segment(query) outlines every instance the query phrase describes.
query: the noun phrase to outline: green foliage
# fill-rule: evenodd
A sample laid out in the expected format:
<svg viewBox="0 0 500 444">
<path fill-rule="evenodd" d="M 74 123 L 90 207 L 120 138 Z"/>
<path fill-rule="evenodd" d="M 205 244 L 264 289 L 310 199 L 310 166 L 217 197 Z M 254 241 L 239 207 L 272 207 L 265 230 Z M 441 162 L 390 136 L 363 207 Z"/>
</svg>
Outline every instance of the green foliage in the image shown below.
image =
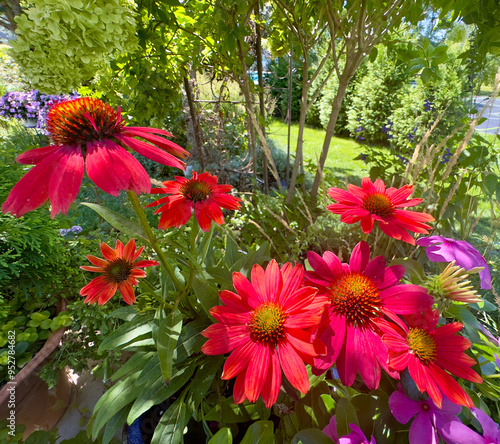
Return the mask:
<svg viewBox="0 0 500 444">
<path fill-rule="evenodd" d="M 398 92 L 409 80 L 410 73 L 402 64 L 397 62 L 395 54 L 388 51 L 387 47 L 379 45 L 376 60 L 367 63 L 365 74 L 359 76 L 350 100 L 351 104 L 347 113 L 348 119 L 347 127 L 353 137 L 368 142 L 387 142 L 387 132 L 391 126 L 389 122 L 393 110 L 398 108 L 400 99 Z"/>
<path fill-rule="evenodd" d="M 116 54 L 135 46 L 135 23 L 131 11 L 131 4 L 125 1 L 113 0 L 86 1 L 78 0 L 50 0 L 32 5 L 25 13 L 17 17 L 17 40 L 12 43 L 12 55 L 34 87 L 46 93 L 71 92 L 92 79 L 97 72 L 103 69 Z"/>
<path fill-rule="evenodd" d="M 26 312 L 23 302 L 18 300 L 2 308 L 8 308 L 8 314 L 1 317 L 2 325 L 0 332 L 0 381 L 9 381 L 9 350 L 8 345 L 10 336 L 15 334 L 15 364 L 18 370 L 25 366 L 29 361 L 40 349 L 51 333 L 62 327 L 70 327 L 73 323 L 73 319 L 66 310 L 54 316 L 54 310 L 49 310 L 37 311 L 30 313 Z"/>
</svg>

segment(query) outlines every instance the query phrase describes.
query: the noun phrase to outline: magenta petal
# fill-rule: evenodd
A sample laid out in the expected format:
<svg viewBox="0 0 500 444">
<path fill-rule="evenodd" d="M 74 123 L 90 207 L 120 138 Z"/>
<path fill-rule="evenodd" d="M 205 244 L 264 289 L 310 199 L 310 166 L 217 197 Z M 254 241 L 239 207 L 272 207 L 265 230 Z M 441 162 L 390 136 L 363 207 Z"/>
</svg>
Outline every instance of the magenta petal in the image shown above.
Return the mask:
<svg viewBox="0 0 500 444">
<path fill-rule="evenodd" d="M 393 392 L 389 398 L 389 407 L 392 414 L 399 423 L 404 424 L 408 423 L 414 416 L 422 412 L 421 406 L 421 402 L 412 399 L 406 396 L 403 392 L 398 390 L 398 391 Z"/>
<path fill-rule="evenodd" d="M 65 215 L 78 194 L 84 173 L 84 159 L 80 148 L 76 146 L 74 147 L 68 147 L 64 149 L 64 155 L 58 163 L 56 172 L 51 177 L 49 184 L 49 195 L 52 208 L 51 213 L 52 218 L 61 211 Z"/>
<path fill-rule="evenodd" d="M 124 144 L 141 155 L 161 164 L 168 166 L 176 167 L 185 170 L 185 163 L 175 157 L 167 152 L 157 147 L 145 142 L 120 134 L 115 134 L 115 137 Z"/>
<path fill-rule="evenodd" d="M 447 422 L 437 422 L 436 427 L 443 441 L 447 443 L 460 444 L 487 444 L 491 442 L 472 430 L 455 417 L 455 419 Z"/>
<path fill-rule="evenodd" d="M 19 218 L 26 213 L 39 207 L 49 199 L 49 186 L 50 180 L 58 163 L 65 153 L 65 148 L 60 149 L 44 159 L 35 166 L 29 170 L 26 174 L 13 188 L 2 206 L 2 212 L 6 213 L 9 212 Z"/>
<path fill-rule="evenodd" d="M 370 253 L 370 249 L 368 245 L 365 241 L 361 241 L 356 245 L 351 254 L 349 265 L 351 272 L 359 272 L 359 273 L 363 272 L 369 261 Z"/>
<path fill-rule="evenodd" d="M 133 156 L 120 146 L 110 140 L 105 140 L 87 144 L 86 168 L 89 178 L 100 188 L 111 195 L 118 196 L 120 190 L 130 190 L 139 194 L 142 192 L 149 192 L 151 188 L 150 180 L 146 172 L 142 166 Z"/>
<path fill-rule="evenodd" d="M 481 425 L 483 432 L 484 437 L 493 441 L 497 440 L 498 443 L 499 434 L 500 430 L 499 429 L 499 425 L 492 420 L 488 415 L 481 410 L 477 408 L 471 408 L 471 413 L 474 415 Z"/>
<path fill-rule="evenodd" d="M 415 443 L 438 444 L 438 436 L 432 424 L 430 415 L 420 413 L 414 420 L 411 425 L 409 435 L 409 443 Z"/>
</svg>

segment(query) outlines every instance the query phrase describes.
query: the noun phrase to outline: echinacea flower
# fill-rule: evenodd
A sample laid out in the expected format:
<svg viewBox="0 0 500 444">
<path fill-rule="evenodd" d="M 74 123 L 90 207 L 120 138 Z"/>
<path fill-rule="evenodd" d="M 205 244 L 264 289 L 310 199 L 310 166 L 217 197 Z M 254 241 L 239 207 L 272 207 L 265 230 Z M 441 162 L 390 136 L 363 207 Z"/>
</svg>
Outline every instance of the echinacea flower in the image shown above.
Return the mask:
<svg viewBox="0 0 500 444">
<path fill-rule="evenodd" d="M 464 353 L 471 346 L 471 342 L 462 336 L 456 334 L 464 325 L 456 321 L 436 328 L 439 317 L 439 310 L 429 310 L 422 315 L 406 316 L 408 326 L 401 323 L 399 327 L 393 324 L 392 328 L 383 328 L 384 332 L 382 339 L 389 349 L 389 367 L 400 372 L 407 368 L 418 389 L 422 392 L 426 392 L 436 405 L 441 408 L 443 395 L 456 404 L 471 407 L 475 407 L 470 397 L 452 376 L 453 375 L 477 383 L 482 383 L 482 378 L 470 367 L 476 364 L 475 360 Z"/>
<path fill-rule="evenodd" d="M 218 225 L 225 223 L 221 208 L 236 210 L 240 208 L 241 199 L 228 194 L 232 190 L 232 185 L 217 185 L 218 177 L 207 172 L 199 174 L 193 171 L 193 178 L 189 179 L 175 175 L 175 180 L 163 182 L 164 187 L 151 189 L 153 193 L 168 194 L 147 206 L 148 207 L 162 205 L 155 211 L 155 215 L 161 213 L 159 228 L 179 227 L 187 223 L 194 212 L 200 227 L 203 231 L 209 231 L 212 219 Z"/>
<path fill-rule="evenodd" d="M 455 261 L 457 265 L 463 268 L 467 271 L 477 268 L 483 268 L 479 273 L 482 289 L 491 289 L 491 275 L 488 264 L 479 251 L 475 249 L 472 245 L 465 241 L 460 240 L 458 241 L 451 238 L 447 238 L 440 236 L 431 236 L 429 237 L 422 237 L 417 240 L 417 245 L 426 247 L 426 253 L 429 259 L 434 262 L 450 262 Z"/>
<path fill-rule="evenodd" d="M 457 432 L 462 424 L 460 420 L 457 416 L 461 411 L 461 407 L 444 397 L 442 401 L 442 407 L 438 408 L 431 398 L 424 400 L 415 400 L 407 396 L 399 385 L 397 392 L 396 390 L 389 398 L 389 407 L 392 414 L 399 423 L 406 424 L 413 418 L 414 418 L 409 431 L 409 444 L 416 444 L 424 443 L 429 444 L 437 444 L 439 441 L 438 434 L 442 439 L 459 435 Z M 449 441 L 445 439 L 445 443 Z"/>
<path fill-rule="evenodd" d="M 304 362 L 312 364 L 313 358 L 325 352 L 325 347 L 319 340 L 312 337 L 311 328 L 319 324 L 326 300 L 316 297 L 317 289 L 302 286 L 304 271 L 301 265 L 292 266 L 289 262 L 280 269 L 276 261 L 272 260 L 265 270 L 258 265 L 254 266 L 251 273 L 251 282 L 239 272 L 233 273 L 233 283 L 237 293 L 225 290 L 219 293 L 220 299 L 226 305 L 213 307 L 209 312 L 218 322 L 203 330 L 202 335 L 209 339 L 201 348 L 204 353 L 210 355 L 218 355 L 232 352 L 225 362 L 222 378 L 227 380 L 236 377 L 233 393 L 235 404 L 241 403 L 246 399 L 254 403 L 260 395 L 268 408 L 276 402 L 281 386 L 281 370 L 293 387 L 306 394 L 309 387 L 309 380 Z"/>
<path fill-rule="evenodd" d="M 117 239 L 115 249 L 113 249 L 105 243 L 101 243 L 100 247 L 104 260 L 88 254 L 87 259 L 95 266 L 80 266 L 84 270 L 94 272 L 101 273 L 102 275 L 94 279 L 79 291 L 82 296 L 87 296 L 84 302 L 91 304 L 97 301 L 100 306 L 105 303 L 119 290 L 125 302 L 130 305 L 135 301 L 134 286 L 138 284 L 138 278 L 142 278 L 146 277 L 146 272 L 140 268 L 156 266 L 160 264 L 156 261 L 152 260 L 146 260 L 136 261 L 144 249 L 144 245 L 136 251 L 135 239 L 131 239 L 125 246 Z"/>
<path fill-rule="evenodd" d="M 348 224 L 360 222 L 363 233 L 371 233 L 376 220 L 381 230 L 387 235 L 396 239 L 415 245 L 415 239 L 407 232 L 426 233 L 431 227 L 424 222 L 434 221 L 433 217 L 428 214 L 400 209 L 414 206 L 420 204 L 424 199 L 408 199 L 414 189 L 413 185 L 406 185 L 401 188 L 387 188 L 381 179 L 377 179 L 374 183 L 366 176 L 362 181 L 362 188 L 351 184 L 347 185 L 347 191 L 339 188 L 329 188 L 328 195 L 337 202 L 326 207 L 328 210 L 335 214 L 341 215 L 341 221 Z"/>
<path fill-rule="evenodd" d="M 368 388 L 376 389 L 380 383 L 381 366 L 387 370 L 387 348 L 381 340 L 380 326 L 387 323 L 385 317 L 393 318 L 399 314 L 411 314 L 429 308 L 433 302 L 426 289 L 416 285 L 399 284 L 405 272 L 403 265 L 386 266 L 386 262 L 382 255 L 370 260 L 370 248 L 366 242 L 362 241 L 353 249 L 349 264 L 343 264 L 335 254 L 328 251 L 321 257 L 313 252 L 308 252 L 308 260 L 314 271 L 306 271 L 306 284 L 317 287 L 320 294 L 329 297 L 330 303 L 318 334 L 327 347 L 327 354 L 314 360 L 315 374 L 330 368 L 335 362 L 342 384 L 348 386 L 352 385 L 358 371 Z"/>
<path fill-rule="evenodd" d="M 185 169 L 185 164 L 176 157 L 184 158 L 189 154 L 181 147 L 158 134 L 170 137 L 170 133 L 162 129 L 126 126 L 119 109 L 115 111 L 112 107 L 95 98 L 84 97 L 55 104 L 50 110 L 47 119 L 47 128 L 53 145 L 30 150 L 17 157 L 18 163 L 35 165 L 14 187 L 1 207 L 4 213 L 9 212 L 18 217 L 39 207 L 49 199 L 52 207 L 51 216 L 53 217 L 60 212 L 66 214 L 71 204 L 77 196 L 85 170 L 89 178 L 102 190 L 114 196 L 118 196 L 120 190 L 129 190 L 138 194 L 151 192 L 151 181 L 145 169 L 123 146 L 127 147 L 148 158 L 164 165 Z M 147 141 L 137 140 L 138 137 Z"/>
<path fill-rule="evenodd" d="M 436 301 L 441 312 L 447 309 L 452 301 L 467 303 L 474 303 L 482 300 L 470 284 L 470 281 L 465 280 L 468 276 L 464 269 L 459 266 L 455 266 L 455 261 L 452 261 L 441 274 L 429 277 L 425 285 L 429 293 Z"/>
</svg>

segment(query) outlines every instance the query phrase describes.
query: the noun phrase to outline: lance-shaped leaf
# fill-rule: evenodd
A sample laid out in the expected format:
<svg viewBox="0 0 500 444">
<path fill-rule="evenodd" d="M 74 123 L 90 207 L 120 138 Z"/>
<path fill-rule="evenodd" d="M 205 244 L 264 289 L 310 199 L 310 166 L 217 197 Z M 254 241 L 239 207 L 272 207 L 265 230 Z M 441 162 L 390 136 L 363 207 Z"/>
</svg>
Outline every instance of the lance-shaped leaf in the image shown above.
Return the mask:
<svg viewBox="0 0 500 444">
<path fill-rule="evenodd" d="M 120 214 L 101 206 L 97 204 L 89 203 L 83 203 L 81 204 L 87 206 L 96 212 L 108 222 L 108 223 L 121 232 L 129 236 L 136 238 L 140 238 L 144 242 L 149 242 L 147 236 L 144 231 L 142 227 L 137 223 L 125 217 Z"/>
<path fill-rule="evenodd" d="M 173 359 L 174 353 L 182 327 L 182 313 L 177 309 L 167 315 L 162 308 L 157 311 L 157 316 L 159 320 L 159 325 L 155 337 L 158 354 L 160 362 L 160 366 L 163 378 L 166 385 L 169 385 L 171 380 L 172 375 Z"/>
</svg>

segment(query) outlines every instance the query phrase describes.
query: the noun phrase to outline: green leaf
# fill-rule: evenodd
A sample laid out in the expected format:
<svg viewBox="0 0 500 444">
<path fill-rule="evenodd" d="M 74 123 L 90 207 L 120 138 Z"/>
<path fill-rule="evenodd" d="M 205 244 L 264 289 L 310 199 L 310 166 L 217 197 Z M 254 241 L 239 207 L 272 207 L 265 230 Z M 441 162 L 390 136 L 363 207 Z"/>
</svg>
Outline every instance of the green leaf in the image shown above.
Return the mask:
<svg viewBox="0 0 500 444">
<path fill-rule="evenodd" d="M 274 425 L 272 421 L 267 421 L 261 420 L 254 423 L 249 427 L 242 440 L 240 444 L 274 444 Z"/>
<path fill-rule="evenodd" d="M 152 330 L 152 315 L 145 315 L 141 314 L 135 316 L 132 321 L 130 321 L 122 325 L 111 334 L 104 339 L 99 348 L 98 352 L 101 353 L 106 350 L 116 349 L 124 345 L 140 339 L 143 339 L 144 335 L 150 335 Z"/>
<path fill-rule="evenodd" d="M 334 444 L 334 441 L 325 434 L 319 429 L 315 429 L 309 428 L 311 429 L 305 429 L 298 432 L 292 439 L 291 444 L 300 444 L 298 443 L 307 444 Z"/>
<path fill-rule="evenodd" d="M 190 389 L 192 394 L 195 408 L 197 409 L 201 402 L 206 396 L 207 391 L 209 390 L 216 375 L 225 360 L 224 356 L 207 356 L 206 357 L 203 363 L 198 369 L 194 378 Z"/>
<path fill-rule="evenodd" d="M 210 440 L 208 444 L 232 444 L 233 440 L 231 430 L 227 427 L 223 427 L 225 428 L 220 429 Z"/>
<path fill-rule="evenodd" d="M 142 387 L 135 385 L 140 372 L 137 372 L 120 381 L 111 388 L 99 399 L 94 408 L 94 421 L 92 427 L 92 438 L 96 439 L 100 431 L 114 415 L 126 406 L 134 401 L 137 397 L 143 391 Z"/>
<path fill-rule="evenodd" d="M 494 174 L 490 174 L 485 177 L 484 176 L 483 184 L 489 195 L 493 195 L 494 194 L 497 188 L 497 178 Z"/>
<path fill-rule="evenodd" d="M 345 398 L 341 398 L 337 403 L 336 414 L 337 430 L 338 436 L 343 436 L 352 432 L 349 426 L 350 423 L 353 423 L 359 426 L 357 415 L 352 403 Z"/>
<path fill-rule="evenodd" d="M 187 409 L 182 397 L 181 397 L 175 401 L 163 415 L 159 422 L 152 439 L 151 444 L 178 444 L 183 442 L 183 430 L 189 419 L 190 418 L 186 418 Z"/>
<path fill-rule="evenodd" d="M 195 370 L 195 366 L 188 366 L 177 370 L 173 375 L 170 386 L 165 385 L 162 376 L 155 379 L 150 379 L 150 382 L 143 389 L 132 406 L 128 414 L 127 421 L 130 424 L 138 417 L 154 405 L 162 403 L 181 389 L 189 381 Z"/>
<path fill-rule="evenodd" d="M 182 313 L 177 309 L 173 312 L 167 315 L 163 309 L 159 309 L 157 313 L 159 316 L 159 327 L 157 330 L 156 344 L 162 373 L 165 384 L 169 385 L 172 375 L 173 357 L 182 327 Z"/>
<path fill-rule="evenodd" d="M 106 424 L 104 431 L 102 440 L 102 444 L 108 444 L 113 438 L 116 434 L 123 426 L 126 420 L 128 410 L 125 406 L 111 418 Z"/>
<path fill-rule="evenodd" d="M 89 203 L 81 203 L 84 205 L 92 209 L 96 212 L 102 217 L 111 225 L 118 230 L 123 233 L 134 238 L 138 238 L 145 242 L 149 243 L 147 236 L 141 226 L 135 222 L 125 217 L 120 214 L 101 206 L 97 204 Z"/>
<path fill-rule="evenodd" d="M 197 298 L 206 314 L 209 315 L 209 310 L 214 306 L 219 304 L 220 300 L 218 294 L 218 289 L 201 276 L 197 274 L 194 279 L 192 283 L 192 287 Z"/>
<path fill-rule="evenodd" d="M 201 351 L 202 345 L 206 342 L 206 338 L 201 335 L 201 332 L 211 324 L 208 320 L 198 319 L 189 323 L 182 329 L 174 355 L 174 363 L 180 363 L 193 354 Z"/>
<path fill-rule="evenodd" d="M 230 270 L 234 264 L 240 259 L 239 247 L 229 234 L 226 237 L 226 249 L 224 258 L 224 262 Z"/>
<path fill-rule="evenodd" d="M 144 352 L 138 352 L 133 355 L 129 360 L 112 375 L 111 380 L 114 381 L 120 378 L 129 373 L 140 369 L 142 370 L 155 356 L 155 352 L 142 353 Z"/>
</svg>

